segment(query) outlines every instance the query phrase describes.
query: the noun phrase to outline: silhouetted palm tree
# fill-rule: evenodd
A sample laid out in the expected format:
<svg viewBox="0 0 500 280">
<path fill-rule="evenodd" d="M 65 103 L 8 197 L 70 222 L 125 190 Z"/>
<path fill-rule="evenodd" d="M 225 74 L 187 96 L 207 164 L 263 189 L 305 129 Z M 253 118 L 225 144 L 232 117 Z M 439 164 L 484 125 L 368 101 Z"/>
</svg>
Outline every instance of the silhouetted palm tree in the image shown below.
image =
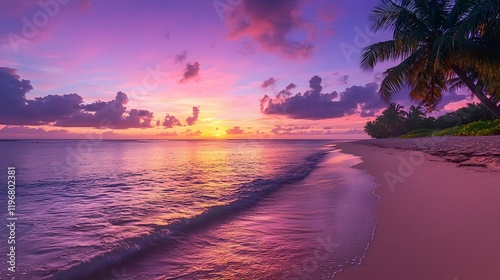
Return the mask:
<svg viewBox="0 0 500 280">
<path fill-rule="evenodd" d="M 406 119 L 407 113 L 403 109 L 404 107 L 398 104 L 392 103 L 383 111 L 381 115 L 377 117 L 374 121 L 370 121 L 365 125 L 364 129 L 366 133 L 375 138 L 380 138 L 395 137 L 403 134 L 408 132 L 405 126 Z"/>
<path fill-rule="evenodd" d="M 406 120 L 407 124 L 406 125 L 407 129 L 410 131 L 420 128 L 423 126 L 427 119 L 426 117 L 426 113 L 424 112 L 424 108 L 420 105 L 416 106 L 412 105 L 409 110 Z"/>
<path fill-rule="evenodd" d="M 399 104 L 391 103 L 387 109 L 383 111 L 382 116 L 383 124 L 392 136 L 396 136 L 400 135 L 404 131 L 406 131 L 404 124 L 406 120 L 407 112 L 405 111 L 403 106 Z"/>
<path fill-rule="evenodd" d="M 411 87 L 410 97 L 433 111 L 451 82 L 454 87 L 466 86 L 496 117 L 500 119 L 500 109 L 496 104 L 500 95 L 500 0 L 383 0 L 370 15 L 373 30 L 377 31 L 385 29 L 393 31 L 393 40 L 376 43 L 364 48 L 361 61 L 361 68 L 366 71 L 372 70 L 377 63 L 390 60 L 400 61 L 399 65 L 388 69 L 385 73 L 387 75 L 382 82 L 379 92 L 387 102 L 401 88 L 407 86 Z"/>
</svg>

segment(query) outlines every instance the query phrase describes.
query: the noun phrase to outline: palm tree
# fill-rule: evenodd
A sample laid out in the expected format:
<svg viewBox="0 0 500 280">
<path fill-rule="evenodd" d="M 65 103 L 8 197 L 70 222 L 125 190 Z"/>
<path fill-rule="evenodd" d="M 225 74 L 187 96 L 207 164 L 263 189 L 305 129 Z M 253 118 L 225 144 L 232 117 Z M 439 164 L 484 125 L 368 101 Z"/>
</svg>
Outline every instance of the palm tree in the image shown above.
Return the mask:
<svg viewBox="0 0 500 280">
<path fill-rule="evenodd" d="M 426 114 L 423 109 L 422 105 L 414 106 L 414 105 L 410 107 L 407 117 L 406 122 L 407 122 L 407 126 L 410 131 L 413 130 L 420 128 L 424 123 L 426 119 Z"/>
<path fill-rule="evenodd" d="M 426 117 L 426 113 L 424 111 L 422 106 L 420 105 L 416 106 L 412 105 L 408 113 L 408 119 L 410 119 L 416 121 L 421 120 Z"/>
<path fill-rule="evenodd" d="M 361 61 L 361 68 L 366 71 L 372 71 L 377 63 L 390 60 L 395 60 L 400 62 L 397 66 L 387 69 L 378 93 L 387 101 L 400 89 L 407 86 L 411 88 L 410 98 L 418 102 L 430 111 L 434 110 L 441 99 L 444 92 L 451 88 L 466 86 L 496 117 L 500 119 L 500 108 L 496 105 L 500 96 L 500 1 L 496 0 L 383 0 L 372 12 L 370 19 L 373 31 L 392 30 L 394 39 L 373 44 L 363 49 Z"/>
<path fill-rule="evenodd" d="M 381 115 L 377 117 L 374 121 L 370 121 L 365 124 L 364 130 L 366 133 L 375 138 L 380 138 L 395 137 L 408 132 L 405 127 L 405 123 L 407 114 L 403 109 L 404 107 L 398 104 L 392 103 L 383 111 Z"/>
<path fill-rule="evenodd" d="M 397 136 L 406 131 L 405 125 L 404 124 L 406 120 L 407 114 L 403 106 L 399 104 L 391 103 L 386 110 L 383 111 L 381 117 L 382 123 L 386 128 L 392 136 Z"/>
</svg>

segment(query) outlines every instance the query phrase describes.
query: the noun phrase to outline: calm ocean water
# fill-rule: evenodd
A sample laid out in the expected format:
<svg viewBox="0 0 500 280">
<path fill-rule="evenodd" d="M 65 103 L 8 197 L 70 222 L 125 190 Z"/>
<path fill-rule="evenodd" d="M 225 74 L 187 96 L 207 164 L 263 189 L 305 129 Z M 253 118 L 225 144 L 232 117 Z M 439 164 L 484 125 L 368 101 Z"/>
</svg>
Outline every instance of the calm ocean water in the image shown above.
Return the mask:
<svg viewBox="0 0 500 280">
<path fill-rule="evenodd" d="M 373 181 L 361 171 L 349 168 L 360 160 L 334 150 L 332 141 L 294 141 L 288 140 L 260 141 L 156 141 L 24 140 L 20 141 L 0 141 L 0 181 L 6 186 L 8 166 L 16 166 L 16 197 L 17 231 L 16 235 L 17 279 L 315 279 L 331 277 L 335 271 L 360 262 L 372 236 L 375 225 L 373 209 L 377 199 L 373 194 Z M 6 187 L 0 196 L 0 204 L 5 206 L 1 216 L 6 222 Z M 1 275 L 9 276 L 6 257 L 2 257 Z M 6 256 L 7 240 L 2 237 L 1 251 L 1 256 Z M 5 225 L 0 231 L 3 237 L 8 235 Z"/>
</svg>

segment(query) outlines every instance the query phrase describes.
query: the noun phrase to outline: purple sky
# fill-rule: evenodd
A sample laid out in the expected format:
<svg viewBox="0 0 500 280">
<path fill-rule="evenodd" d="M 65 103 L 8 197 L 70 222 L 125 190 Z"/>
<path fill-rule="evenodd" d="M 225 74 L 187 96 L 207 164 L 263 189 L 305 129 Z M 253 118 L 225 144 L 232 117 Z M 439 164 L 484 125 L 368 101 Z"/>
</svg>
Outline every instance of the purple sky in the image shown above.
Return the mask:
<svg viewBox="0 0 500 280">
<path fill-rule="evenodd" d="M 34 1 L 2 1 L 0 6 L 0 138 L 78 138 L 89 133 L 102 133 L 111 138 L 212 138 L 216 137 L 249 138 L 351 138 L 366 137 L 361 132 L 363 125 L 385 106 L 376 94 L 382 73 L 389 64 L 380 65 L 373 73 L 363 73 L 359 67 L 360 48 L 390 38 L 390 34 L 372 34 L 367 24 L 370 11 L 378 1 L 288 0 L 206 0 L 141 1 L 49 0 Z M 456 108 L 465 96 L 453 94 L 447 97 L 439 107 Z M 408 107 L 409 102 L 405 91 L 394 98 Z"/>
</svg>

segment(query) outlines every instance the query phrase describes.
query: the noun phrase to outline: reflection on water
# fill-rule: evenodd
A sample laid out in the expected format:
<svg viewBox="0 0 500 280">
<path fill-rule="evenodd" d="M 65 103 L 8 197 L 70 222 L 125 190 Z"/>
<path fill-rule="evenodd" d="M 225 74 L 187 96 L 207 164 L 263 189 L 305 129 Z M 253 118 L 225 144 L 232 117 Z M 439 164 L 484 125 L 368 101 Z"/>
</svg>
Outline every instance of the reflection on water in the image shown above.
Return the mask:
<svg viewBox="0 0 500 280">
<path fill-rule="evenodd" d="M 18 242 L 19 268 L 27 279 L 38 278 L 79 266 L 84 262 L 91 263 L 101 256 L 100 262 L 111 258 L 122 260 L 131 251 L 139 251 L 152 240 L 164 238 L 172 230 L 171 225 L 183 218 L 188 219 L 221 205 L 225 205 L 243 200 L 278 184 L 299 179 L 308 173 L 321 156 L 310 156 L 323 149 L 326 142 L 316 141 L 102 141 L 90 148 L 81 146 L 81 141 L 46 140 L 42 141 L 28 141 L 0 142 L 0 165 L 2 169 L 11 166 L 16 166 L 18 185 Z M 224 208 L 219 211 L 230 211 L 234 208 Z M 5 175 L 3 171 L 0 179 L 6 181 Z M 5 203 L 5 197 L 1 196 L 0 203 Z M 4 234 L 6 229 L 2 228 L 0 233 Z"/>
<path fill-rule="evenodd" d="M 375 222 L 374 206 L 379 198 L 373 193 L 374 187 L 372 180 L 361 171 L 349 167 L 359 162 L 357 158 L 334 151 L 305 179 L 282 188 L 261 200 L 256 206 L 240 213 L 234 218 L 210 225 L 190 234 L 177 238 L 175 243 L 152 250 L 140 258 L 117 268 L 142 279 L 330 279 L 337 272 L 349 266 L 360 263 L 373 236 Z M 106 279 L 107 273 L 101 278 Z"/>
</svg>

